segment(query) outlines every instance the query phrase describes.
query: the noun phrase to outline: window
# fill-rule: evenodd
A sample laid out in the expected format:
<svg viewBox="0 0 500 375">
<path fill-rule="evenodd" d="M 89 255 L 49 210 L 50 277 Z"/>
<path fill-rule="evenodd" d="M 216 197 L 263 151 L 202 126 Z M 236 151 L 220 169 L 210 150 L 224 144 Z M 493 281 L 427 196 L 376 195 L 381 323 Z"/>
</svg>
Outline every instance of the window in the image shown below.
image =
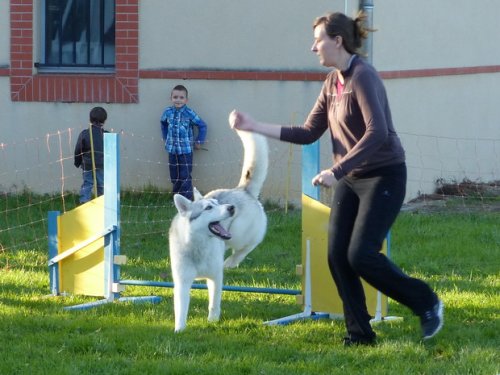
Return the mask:
<svg viewBox="0 0 500 375">
<path fill-rule="evenodd" d="M 58 70 L 74 70 L 79 71 L 89 69 L 113 69 L 115 65 L 115 0 L 45 0 L 42 13 L 42 46 L 41 63 L 36 65 L 41 68 L 58 68 Z"/>
</svg>

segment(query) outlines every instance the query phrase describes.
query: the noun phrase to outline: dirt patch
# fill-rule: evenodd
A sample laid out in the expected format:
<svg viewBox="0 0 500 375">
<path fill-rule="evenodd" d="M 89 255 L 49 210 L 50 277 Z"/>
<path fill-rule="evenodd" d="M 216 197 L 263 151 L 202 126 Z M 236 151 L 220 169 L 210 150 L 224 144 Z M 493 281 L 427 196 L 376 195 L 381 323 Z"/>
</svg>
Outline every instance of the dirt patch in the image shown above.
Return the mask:
<svg viewBox="0 0 500 375">
<path fill-rule="evenodd" d="M 429 194 L 422 194 L 403 205 L 402 211 L 421 212 L 500 212 L 500 181 L 494 181 L 486 183 L 480 183 L 467 180 L 460 182 L 446 182 L 442 180 L 437 180 L 435 193 Z"/>
</svg>

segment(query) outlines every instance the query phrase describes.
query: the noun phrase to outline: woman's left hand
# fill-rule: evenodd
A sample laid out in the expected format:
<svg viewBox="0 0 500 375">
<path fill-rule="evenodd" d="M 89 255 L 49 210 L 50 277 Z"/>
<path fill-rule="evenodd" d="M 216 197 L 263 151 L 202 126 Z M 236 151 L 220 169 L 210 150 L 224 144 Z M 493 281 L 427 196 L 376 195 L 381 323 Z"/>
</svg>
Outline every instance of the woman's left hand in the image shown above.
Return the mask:
<svg viewBox="0 0 500 375">
<path fill-rule="evenodd" d="M 312 183 L 315 187 L 316 186 L 320 185 L 329 188 L 333 186 L 337 181 L 333 173 L 330 169 L 328 169 L 322 171 L 318 174 L 312 179 Z"/>
</svg>

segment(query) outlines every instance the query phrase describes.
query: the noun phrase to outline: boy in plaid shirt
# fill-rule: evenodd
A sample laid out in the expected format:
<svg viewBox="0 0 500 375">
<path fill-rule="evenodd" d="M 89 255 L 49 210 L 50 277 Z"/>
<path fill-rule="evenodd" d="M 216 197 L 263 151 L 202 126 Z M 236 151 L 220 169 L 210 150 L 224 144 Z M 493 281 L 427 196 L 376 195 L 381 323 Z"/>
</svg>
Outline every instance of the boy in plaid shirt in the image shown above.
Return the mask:
<svg viewBox="0 0 500 375">
<path fill-rule="evenodd" d="M 169 166 L 170 178 L 173 185 L 173 194 L 178 193 L 193 201 L 192 173 L 193 159 L 193 144 L 195 149 L 200 149 L 205 140 L 207 131 L 207 125 L 193 110 L 186 105 L 188 101 L 188 90 L 182 85 L 178 85 L 173 88 L 171 95 L 172 106 L 166 108 L 161 117 L 161 126 L 162 136 L 166 150 L 169 156 Z M 198 126 L 198 135 L 195 141 L 193 141 L 193 126 Z"/>
</svg>

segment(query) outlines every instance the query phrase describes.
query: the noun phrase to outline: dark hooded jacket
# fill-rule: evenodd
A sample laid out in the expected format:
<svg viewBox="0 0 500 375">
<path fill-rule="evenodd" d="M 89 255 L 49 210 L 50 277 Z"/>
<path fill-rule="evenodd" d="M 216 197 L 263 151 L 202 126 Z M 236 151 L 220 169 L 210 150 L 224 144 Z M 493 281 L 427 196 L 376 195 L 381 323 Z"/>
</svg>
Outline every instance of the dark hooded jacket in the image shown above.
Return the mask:
<svg viewBox="0 0 500 375">
<path fill-rule="evenodd" d="M 85 171 L 93 170 L 92 169 L 91 142 L 89 130 L 91 127 L 92 131 L 95 165 L 96 169 L 104 169 L 104 164 L 103 141 L 103 136 L 107 131 L 103 129 L 103 125 L 99 123 L 94 123 L 86 129 L 81 132 L 76 143 L 74 155 L 74 164 L 77 168 L 81 167 Z"/>
</svg>

